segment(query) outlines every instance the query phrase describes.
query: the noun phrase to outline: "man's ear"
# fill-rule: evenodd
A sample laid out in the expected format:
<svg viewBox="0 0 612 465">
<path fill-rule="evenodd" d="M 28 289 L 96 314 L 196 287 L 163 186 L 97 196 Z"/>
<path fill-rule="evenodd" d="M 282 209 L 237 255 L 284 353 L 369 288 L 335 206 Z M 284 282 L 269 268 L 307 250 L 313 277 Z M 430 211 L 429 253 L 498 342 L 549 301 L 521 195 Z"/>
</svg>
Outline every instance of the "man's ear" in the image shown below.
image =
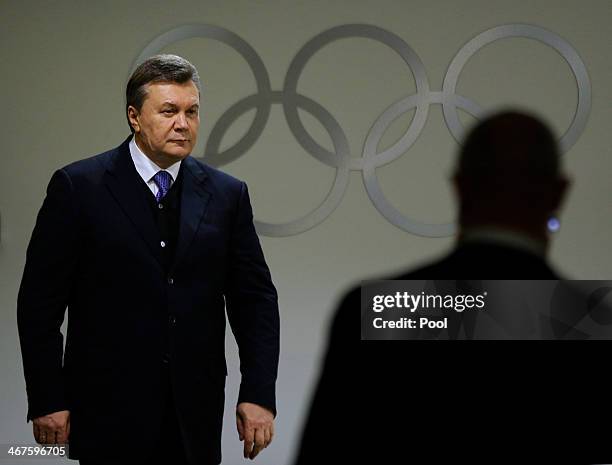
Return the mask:
<svg viewBox="0 0 612 465">
<path fill-rule="evenodd" d="M 464 199 L 465 189 L 465 178 L 459 172 L 455 172 L 451 177 L 451 181 L 453 188 L 453 192 L 456 198 L 460 203 Z"/>
<path fill-rule="evenodd" d="M 127 110 L 127 113 L 130 124 L 136 133 L 140 133 L 140 125 L 138 119 L 139 114 L 138 110 L 134 107 L 130 105 Z"/>
<path fill-rule="evenodd" d="M 552 211 L 557 211 L 562 204 L 571 186 L 571 179 L 565 176 L 561 176 L 554 182 L 554 188 L 553 195 L 551 199 L 551 205 Z"/>
</svg>

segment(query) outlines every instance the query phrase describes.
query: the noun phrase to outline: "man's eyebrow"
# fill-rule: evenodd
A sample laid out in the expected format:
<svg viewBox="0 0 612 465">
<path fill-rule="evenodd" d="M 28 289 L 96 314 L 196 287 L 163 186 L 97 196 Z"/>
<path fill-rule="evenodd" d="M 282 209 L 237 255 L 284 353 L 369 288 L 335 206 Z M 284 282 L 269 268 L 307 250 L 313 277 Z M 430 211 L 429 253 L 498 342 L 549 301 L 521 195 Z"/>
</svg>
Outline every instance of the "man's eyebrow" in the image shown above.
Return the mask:
<svg viewBox="0 0 612 465">
<path fill-rule="evenodd" d="M 167 106 L 177 107 L 177 106 L 174 102 L 170 101 L 164 101 L 163 103 L 162 101 L 162 106 L 169 105 Z M 196 107 L 199 108 L 199 103 L 195 103 L 191 105 L 190 108 Z"/>
</svg>

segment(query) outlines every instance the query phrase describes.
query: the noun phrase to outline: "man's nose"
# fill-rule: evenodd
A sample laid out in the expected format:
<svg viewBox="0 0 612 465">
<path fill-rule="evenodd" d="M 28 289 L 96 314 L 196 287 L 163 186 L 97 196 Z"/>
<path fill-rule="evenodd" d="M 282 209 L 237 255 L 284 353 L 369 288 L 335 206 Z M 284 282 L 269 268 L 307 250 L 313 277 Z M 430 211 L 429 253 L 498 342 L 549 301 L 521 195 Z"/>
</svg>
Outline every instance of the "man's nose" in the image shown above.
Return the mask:
<svg viewBox="0 0 612 465">
<path fill-rule="evenodd" d="M 174 123 L 174 128 L 178 130 L 184 130 L 188 128 L 187 119 L 184 113 L 180 112 L 176 114 L 176 117 Z"/>
</svg>

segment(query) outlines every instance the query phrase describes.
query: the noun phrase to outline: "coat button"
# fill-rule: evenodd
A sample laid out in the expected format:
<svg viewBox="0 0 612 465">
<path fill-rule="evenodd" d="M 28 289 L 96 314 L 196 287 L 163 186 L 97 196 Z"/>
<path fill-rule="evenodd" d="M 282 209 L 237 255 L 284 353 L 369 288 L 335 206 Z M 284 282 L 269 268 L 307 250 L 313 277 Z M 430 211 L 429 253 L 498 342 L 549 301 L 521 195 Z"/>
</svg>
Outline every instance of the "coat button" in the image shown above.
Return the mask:
<svg viewBox="0 0 612 465">
<path fill-rule="evenodd" d="M 172 277 L 169 277 L 167 281 L 170 285 L 174 284 L 174 281 Z"/>
<path fill-rule="evenodd" d="M 170 315 L 169 320 L 170 324 L 173 325 L 176 323 L 176 316 L 172 315 Z"/>
<path fill-rule="evenodd" d="M 161 241 L 160 244 L 163 249 L 166 245 L 165 241 Z"/>
</svg>

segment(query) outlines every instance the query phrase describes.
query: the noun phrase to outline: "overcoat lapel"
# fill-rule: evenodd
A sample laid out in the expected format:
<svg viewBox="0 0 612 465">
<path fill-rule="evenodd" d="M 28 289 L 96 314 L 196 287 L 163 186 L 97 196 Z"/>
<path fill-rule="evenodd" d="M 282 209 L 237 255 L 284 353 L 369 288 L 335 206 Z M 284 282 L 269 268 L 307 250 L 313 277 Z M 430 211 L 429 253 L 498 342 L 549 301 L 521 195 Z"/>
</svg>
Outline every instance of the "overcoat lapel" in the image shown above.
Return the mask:
<svg viewBox="0 0 612 465">
<path fill-rule="evenodd" d="M 207 174 L 191 156 L 183 160 L 181 168 L 183 171 L 183 181 L 181 197 L 181 204 L 180 221 L 178 239 L 174 262 L 172 269 L 179 265 L 181 261 L 185 259 L 186 255 L 208 207 L 211 196 L 210 192 L 206 188 L 206 182 Z"/>
<path fill-rule="evenodd" d="M 150 211 L 150 207 L 142 194 L 142 190 L 138 183 L 140 179 L 129 153 L 129 138 L 115 150 L 107 161 L 107 172 L 105 178 L 105 183 L 118 204 L 133 224 L 138 233 L 148 246 L 152 254 L 161 266 L 162 260 L 159 245 L 157 227 Z"/>
<path fill-rule="evenodd" d="M 106 184 L 114 198 L 134 225 L 139 234 L 146 243 L 159 264 L 163 266 L 158 240 L 157 228 L 141 190 L 138 184 L 139 178 L 129 152 L 129 145 L 130 137 L 117 148 L 106 162 L 107 171 L 105 179 Z M 211 195 L 206 188 L 205 183 L 207 176 L 204 170 L 190 156 L 182 161 L 181 169 L 183 173 L 179 229 L 175 257 L 172 270 L 183 260 L 205 214 Z"/>
</svg>

